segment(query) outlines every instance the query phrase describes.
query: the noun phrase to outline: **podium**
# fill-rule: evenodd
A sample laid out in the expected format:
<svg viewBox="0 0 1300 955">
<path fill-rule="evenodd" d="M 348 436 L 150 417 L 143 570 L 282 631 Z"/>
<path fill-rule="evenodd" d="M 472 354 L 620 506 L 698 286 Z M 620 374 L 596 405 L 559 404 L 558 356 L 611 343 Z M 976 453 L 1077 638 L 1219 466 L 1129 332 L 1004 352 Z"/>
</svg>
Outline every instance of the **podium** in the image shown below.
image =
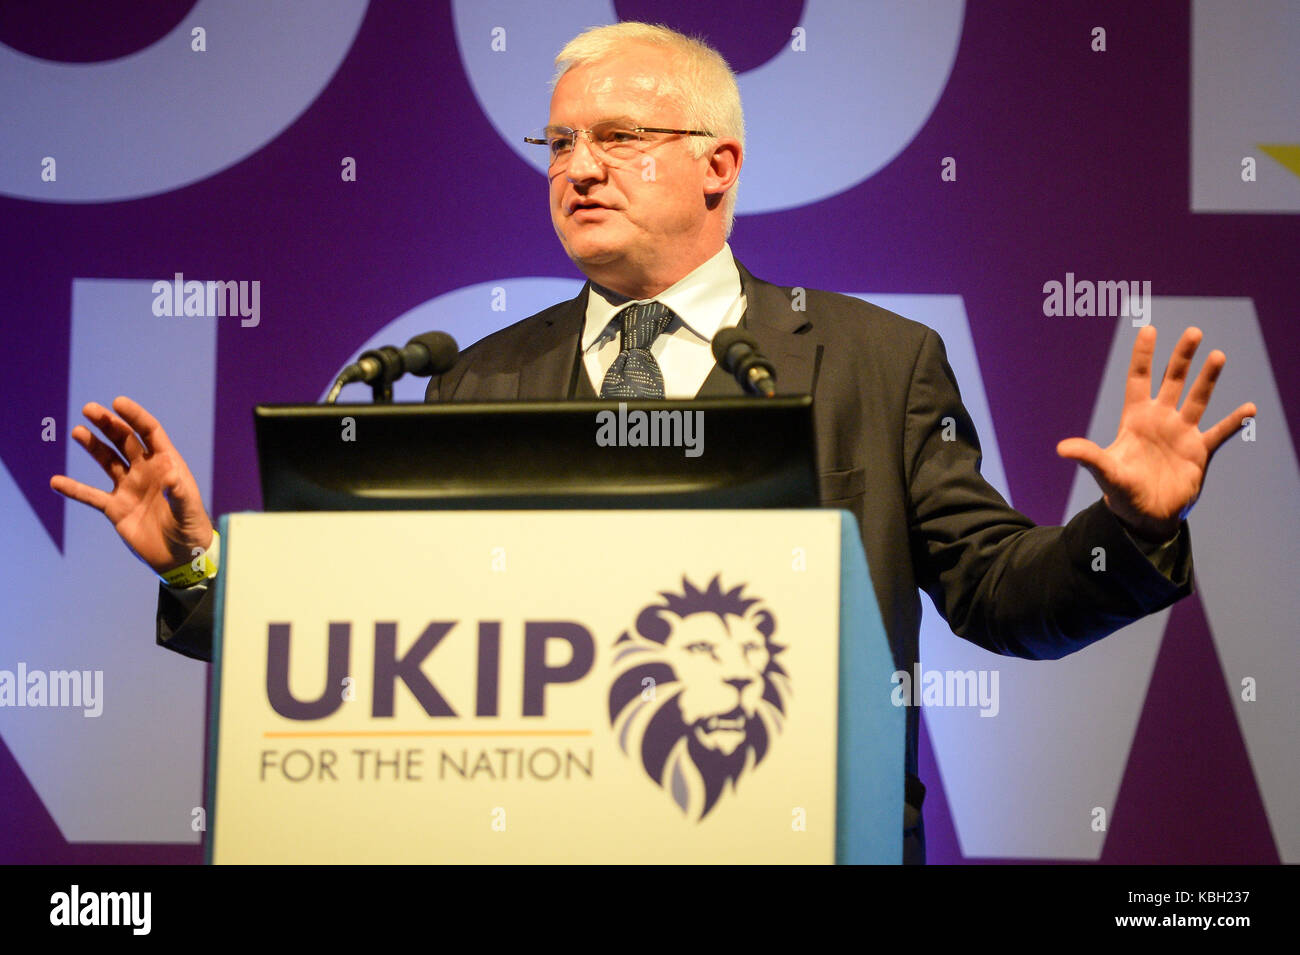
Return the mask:
<svg viewBox="0 0 1300 955">
<path fill-rule="evenodd" d="M 211 694 L 208 861 L 218 863 L 833 863 L 899 863 L 902 845 L 904 712 L 890 703 L 892 662 L 853 515 L 840 510 L 593 510 L 240 513 L 223 517 Z"/>
</svg>

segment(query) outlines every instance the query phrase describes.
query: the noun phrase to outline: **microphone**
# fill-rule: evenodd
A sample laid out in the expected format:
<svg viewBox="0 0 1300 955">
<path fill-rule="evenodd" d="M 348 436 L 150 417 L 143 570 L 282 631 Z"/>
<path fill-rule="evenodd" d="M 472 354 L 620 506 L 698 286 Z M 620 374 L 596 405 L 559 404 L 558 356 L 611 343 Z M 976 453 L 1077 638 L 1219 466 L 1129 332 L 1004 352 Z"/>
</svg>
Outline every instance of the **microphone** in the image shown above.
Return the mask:
<svg viewBox="0 0 1300 955">
<path fill-rule="evenodd" d="M 776 370 L 772 362 L 759 353 L 757 340 L 741 328 L 733 327 L 719 331 L 712 341 L 712 351 L 715 358 L 724 369 L 732 374 L 745 392 L 766 397 L 775 397 Z"/>
<path fill-rule="evenodd" d="M 325 400 L 327 404 L 334 404 L 343 386 L 353 382 L 363 382 L 371 384 L 376 401 L 392 401 L 392 382 L 407 374 L 428 377 L 447 371 L 455 363 L 459 350 L 455 340 L 449 335 L 440 331 L 432 331 L 415 336 L 404 347 L 384 346 L 364 352 L 357 361 L 346 367 L 336 379 Z"/>
</svg>

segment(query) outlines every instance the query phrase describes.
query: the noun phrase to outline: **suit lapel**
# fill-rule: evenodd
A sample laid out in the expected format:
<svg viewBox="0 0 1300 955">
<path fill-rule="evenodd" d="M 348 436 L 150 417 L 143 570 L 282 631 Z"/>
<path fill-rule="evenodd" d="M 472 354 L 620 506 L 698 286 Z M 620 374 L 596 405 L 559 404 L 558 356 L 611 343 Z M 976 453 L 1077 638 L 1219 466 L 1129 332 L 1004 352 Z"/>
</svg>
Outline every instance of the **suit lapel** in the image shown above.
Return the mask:
<svg viewBox="0 0 1300 955">
<path fill-rule="evenodd" d="M 740 397 L 745 394 L 733 375 L 723 369 L 721 365 L 716 362 L 700 388 L 695 397 L 700 398 L 725 397 Z"/>
<path fill-rule="evenodd" d="M 578 354 L 579 341 L 584 321 L 589 290 L 589 282 L 576 298 L 562 305 L 537 329 L 520 370 L 517 397 L 521 399 L 554 399 L 568 397 L 569 386 Z"/>
<path fill-rule="evenodd" d="M 737 261 L 747 305 L 743 323 L 758 342 L 760 351 L 775 364 L 777 372 L 777 389 L 779 394 L 812 394 L 815 385 L 814 376 L 817 350 L 814 336 L 803 333 L 812 326 L 806 312 L 794 310 L 792 301 L 780 287 L 756 279 Z M 714 372 L 721 372 L 721 367 L 715 367 Z"/>
<path fill-rule="evenodd" d="M 592 385 L 584 364 L 580 358 L 575 360 L 578 365 L 573 374 L 575 379 L 572 391 L 572 397 L 579 399 L 594 399 L 598 397 L 597 393 Z"/>
</svg>

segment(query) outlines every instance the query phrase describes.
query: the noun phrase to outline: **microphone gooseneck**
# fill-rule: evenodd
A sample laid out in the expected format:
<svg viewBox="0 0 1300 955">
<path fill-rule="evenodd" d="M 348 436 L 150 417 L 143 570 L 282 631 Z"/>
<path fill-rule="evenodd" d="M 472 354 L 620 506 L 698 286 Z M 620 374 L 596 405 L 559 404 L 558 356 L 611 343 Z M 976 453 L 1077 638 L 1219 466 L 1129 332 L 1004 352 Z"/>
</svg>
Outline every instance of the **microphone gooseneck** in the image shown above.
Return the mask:
<svg viewBox="0 0 1300 955">
<path fill-rule="evenodd" d="M 392 383 L 407 374 L 428 377 L 445 372 L 454 364 L 459 352 L 456 342 L 450 335 L 439 331 L 432 331 L 415 336 L 404 347 L 384 346 L 364 352 L 357 361 L 347 366 L 337 377 L 325 399 L 325 404 L 334 404 L 342 388 L 349 383 L 364 382 L 371 385 L 375 402 L 392 402 Z"/>
</svg>

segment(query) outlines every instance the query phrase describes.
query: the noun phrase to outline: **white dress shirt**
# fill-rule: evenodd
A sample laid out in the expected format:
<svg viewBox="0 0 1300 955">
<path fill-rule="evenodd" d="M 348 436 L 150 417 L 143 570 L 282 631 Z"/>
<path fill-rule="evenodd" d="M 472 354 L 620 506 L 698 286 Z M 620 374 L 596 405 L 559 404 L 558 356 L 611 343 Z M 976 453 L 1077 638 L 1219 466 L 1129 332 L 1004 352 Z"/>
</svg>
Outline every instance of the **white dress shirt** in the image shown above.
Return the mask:
<svg viewBox="0 0 1300 955">
<path fill-rule="evenodd" d="M 659 301 L 677 315 L 650 347 L 664 374 L 666 399 L 694 398 L 715 364 L 710 342 L 720 329 L 736 326 L 745 312 L 746 304 L 737 267 L 729 246 L 725 243 L 720 251 L 673 285 L 651 299 L 635 300 L 627 299 L 592 283 L 581 341 L 585 369 L 595 391 L 599 395 L 605 375 L 620 351 L 621 320 L 616 317 L 622 309 L 636 302 Z"/>
</svg>

